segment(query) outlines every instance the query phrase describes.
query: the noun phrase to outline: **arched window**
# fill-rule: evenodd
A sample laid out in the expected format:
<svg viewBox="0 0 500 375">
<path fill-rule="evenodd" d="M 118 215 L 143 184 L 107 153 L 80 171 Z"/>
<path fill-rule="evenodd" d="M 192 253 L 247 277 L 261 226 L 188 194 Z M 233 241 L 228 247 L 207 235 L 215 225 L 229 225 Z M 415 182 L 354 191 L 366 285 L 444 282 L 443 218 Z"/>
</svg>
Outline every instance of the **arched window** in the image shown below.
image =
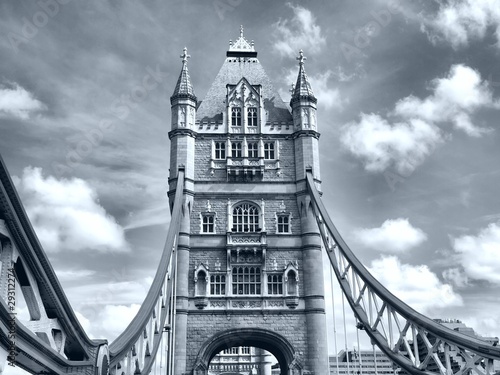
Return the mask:
<svg viewBox="0 0 500 375">
<path fill-rule="evenodd" d="M 256 205 L 247 203 L 243 203 L 234 207 L 233 210 L 232 221 L 233 219 L 233 226 L 232 230 L 236 232 L 256 232 L 260 231 L 259 220 L 259 211 Z"/>
<path fill-rule="evenodd" d="M 249 107 L 247 111 L 248 115 L 247 119 L 249 128 L 250 127 L 256 127 L 257 125 L 257 108 L 253 107 Z"/>
<path fill-rule="evenodd" d="M 235 107 L 233 107 L 231 113 L 231 125 L 234 126 L 241 126 L 241 108 Z"/>
</svg>

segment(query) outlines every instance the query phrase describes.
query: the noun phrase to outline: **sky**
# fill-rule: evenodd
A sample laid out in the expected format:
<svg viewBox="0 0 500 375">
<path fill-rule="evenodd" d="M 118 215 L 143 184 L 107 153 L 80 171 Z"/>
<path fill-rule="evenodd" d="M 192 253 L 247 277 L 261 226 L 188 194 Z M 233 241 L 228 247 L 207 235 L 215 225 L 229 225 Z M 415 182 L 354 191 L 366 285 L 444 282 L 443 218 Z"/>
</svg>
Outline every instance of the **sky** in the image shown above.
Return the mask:
<svg viewBox="0 0 500 375">
<path fill-rule="evenodd" d="M 323 199 L 337 228 L 356 255 L 386 287 L 414 308 L 432 318 L 459 319 L 482 335 L 500 336 L 500 202 L 498 198 L 500 147 L 498 120 L 500 113 L 500 0 L 407 1 L 403 0 L 308 0 L 303 2 L 231 0 L 151 1 L 1 0 L 0 11 L 0 152 L 12 176 L 24 205 L 56 273 L 82 325 L 91 337 L 114 339 L 131 320 L 145 296 L 153 278 L 167 232 L 169 215 L 166 195 L 169 159 L 170 98 L 180 71 L 182 49 L 188 47 L 190 76 L 198 99 L 202 100 L 225 58 L 230 39 L 236 40 L 243 24 L 245 38 L 255 41 L 258 57 L 286 103 L 290 99 L 289 87 L 296 79 L 298 49 L 304 49 L 305 67 L 318 103 Z"/>
</svg>

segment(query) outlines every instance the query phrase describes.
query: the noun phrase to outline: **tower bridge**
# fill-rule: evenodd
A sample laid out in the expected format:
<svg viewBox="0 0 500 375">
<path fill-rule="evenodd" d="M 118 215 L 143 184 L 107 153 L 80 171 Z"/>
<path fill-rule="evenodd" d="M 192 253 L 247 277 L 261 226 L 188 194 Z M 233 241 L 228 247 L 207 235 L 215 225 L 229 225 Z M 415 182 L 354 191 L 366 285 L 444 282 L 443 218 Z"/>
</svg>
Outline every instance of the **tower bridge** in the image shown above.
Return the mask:
<svg viewBox="0 0 500 375">
<path fill-rule="evenodd" d="M 403 372 L 421 375 L 494 374 L 499 369 L 500 349 L 495 342 L 487 342 L 450 329 L 417 312 L 394 296 L 369 273 L 338 233 L 322 201 L 319 149 L 320 129 L 316 116 L 317 102 L 305 70 L 305 56 L 301 50 L 298 56 L 298 73 L 289 104 L 283 102 L 259 61 L 254 43 L 246 40 L 241 29 L 239 38 L 230 44 L 221 68 L 203 101 L 198 100 L 189 75 L 187 49 L 183 51 L 181 71 L 171 99 L 169 202 L 171 211 L 171 223 L 154 280 L 137 314 L 127 328 L 112 342 L 90 339 L 80 324 L 32 227 L 3 160 L 0 169 L 0 294 L 0 368 L 4 369 L 15 359 L 15 365 L 31 373 L 119 375 L 146 374 L 158 371 L 172 375 L 208 375 L 211 361 L 217 353 L 232 347 L 256 347 L 275 356 L 283 375 L 309 374 L 324 375 L 329 373 L 323 269 L 323 253 L 327 254 L 330 266 L 356 319 L 358 328 Z M 15 282 L 20 286 L 29 311 L 30 321 L 22 323 L 15 319 L 11 287 Z"/>
</svg>

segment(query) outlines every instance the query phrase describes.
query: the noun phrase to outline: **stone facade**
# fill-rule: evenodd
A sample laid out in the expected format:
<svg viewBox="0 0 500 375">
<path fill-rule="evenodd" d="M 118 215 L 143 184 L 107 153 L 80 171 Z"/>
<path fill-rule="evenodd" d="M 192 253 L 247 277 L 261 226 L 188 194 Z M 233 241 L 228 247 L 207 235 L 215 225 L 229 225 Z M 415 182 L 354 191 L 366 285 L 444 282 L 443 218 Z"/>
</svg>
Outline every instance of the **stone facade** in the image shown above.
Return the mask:
<svg viewBox="0 0 500 375">
<path fill-rule="evenodd" d="M 228 50 L 225 61 L 201 105 L 197 100 L 188 74 L 186 50 L 179 80 L 171 98 L 172 110 L 170 184 L 169 196 L 173 198 L 178 168 L 185 169 L 185 193 L 184 212 L 178 242 L 175 374 L 208 374 L 210 359 L 223 349 L 238 346 L 253 346 L 271 352 L 280 364 L 282 374 L 325 374 L 329 370 L 326 347 L 321 245 L 317 227 L 309 202 L 305 181 L 306 168 L 311 170 L 319 185 L 318 134 L 316 130 L 316 100 L 307 80 L 301 55 L 296 89 L 289 106 L 283 102 L 259 62 L 253 44 L 248 43 L 241 33 L 240 37 Z"/>
</svg>

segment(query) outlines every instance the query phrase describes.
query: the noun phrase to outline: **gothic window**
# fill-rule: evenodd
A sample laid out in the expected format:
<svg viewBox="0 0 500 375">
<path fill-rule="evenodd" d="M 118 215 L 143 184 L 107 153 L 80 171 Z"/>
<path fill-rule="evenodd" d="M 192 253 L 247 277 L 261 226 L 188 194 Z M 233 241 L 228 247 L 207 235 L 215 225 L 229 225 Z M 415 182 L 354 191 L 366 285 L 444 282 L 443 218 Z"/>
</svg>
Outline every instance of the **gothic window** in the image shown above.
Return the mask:
<svg viewBox="0 0 500 375">
<path fill-rule="evenodd" d="M 251 158 L 258 158 L 258 143 L 256 142 L 249 142 L 248 145 L 248 157 Z"/>
<path fill-rule="evenodd" d="M 277 214 L 277 233 L 290 233 L 290 215 L 288 214 Z"/>
<path fill-rule="evenodd" d="M 210 294 L 213 295 L 225 295 L 226 293 L 226 276 L 224 275 L 211 275 L 210 278 Z"/>
<path fill-rule="evenodd" d="M 235 107 L 233 107 L 231 111 L 231 125 L 234 126 L 241 126 L 241 108 Z"/>
<path fill-rule="evenodd" d="M 215 142 L 215 159 L 225 159 L 226 157 L 226 143 L 224 142 Z"/>
<path fill-rule="evenodd" d="M 236 232 L 255 232 L 260 231 L 259 222 L 259 212 L 258 208 L 254 205 L 248 203 L 240 204 L 233 208 L 233 213 L 232 218 L 233 222 L 233 226 L 232 230 Z"/>
<path fill-rule="evenodd" d="M 283 277 L 280 273 L 280 275 L 268 275 L 267 286 L 268 284 L 268 295 L 282 295 L 283 293 Z"/>
<path fill-rule="evenodd" d="M 265 142 L 264 145 L 264 159 L 268 160 L 272 160 L 275 159 L 275 143 L 273 142 Z"/>
<path fill-rule="evenodd" d="M 202 233 L 215 233 L 215 213 L 205 213 L 203 214 L 202 215 Z"/>
<path fill-rule="evenodd" d="M 232 142 L 231 145 L 231 154 L 232 158 L 241 158 L 242 156 L 242 143 L 240 142 Z"/>
<path fill-rule="evenodd" d="M 250 127 L 256 127 L 257 125 L 257 108 L 253 107 L 249 107 L 247 111 L 248 125 Z"/>
<path fill-rule="evenodd" d="M 232 289 L 233 295 L 256 295 L 261 294 L 261 272 L 260 267 L 246 266 L 241 266 L 237 267 L 233 267 L 232 272 Z"/>
</svg>

